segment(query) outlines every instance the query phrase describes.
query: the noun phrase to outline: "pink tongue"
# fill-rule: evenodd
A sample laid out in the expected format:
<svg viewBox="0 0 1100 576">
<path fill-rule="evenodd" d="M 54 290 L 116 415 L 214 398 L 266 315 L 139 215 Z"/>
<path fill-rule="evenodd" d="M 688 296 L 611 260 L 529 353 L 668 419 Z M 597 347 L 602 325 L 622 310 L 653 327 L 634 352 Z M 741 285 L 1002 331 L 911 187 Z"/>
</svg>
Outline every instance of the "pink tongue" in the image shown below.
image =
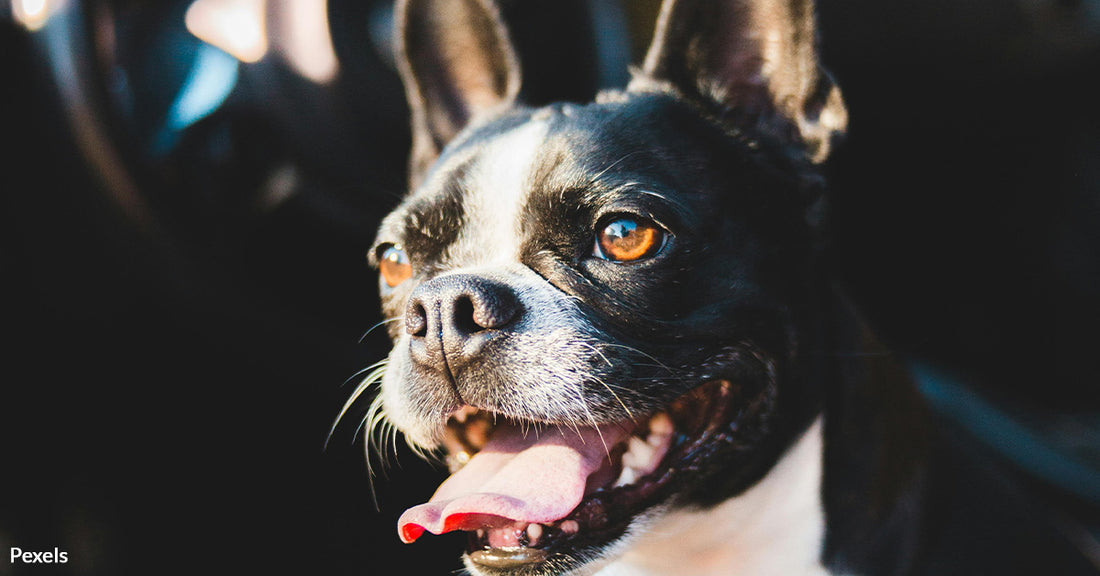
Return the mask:
<svg viewBox="0 0 1100 576">
<path fill-rule="evenodd" d="M 494 433 L 490 441 L 460 470 L 443 482 L 429 502 L 407 509 L 398 520 L 399 535 L 404 542 L 411 543 L 426 531 L 437 534 L 458 530 L 472 530 L 515 523 L 549 523 L 567 516 L 583 499 L 587 479 L 609 458 L 608 450 L 628 434 L 620 427 L 569 429 L 547 429 L 538 434 L 531 430 L 525 435 L 515 426 L 501 425 Z"/>
</svg>

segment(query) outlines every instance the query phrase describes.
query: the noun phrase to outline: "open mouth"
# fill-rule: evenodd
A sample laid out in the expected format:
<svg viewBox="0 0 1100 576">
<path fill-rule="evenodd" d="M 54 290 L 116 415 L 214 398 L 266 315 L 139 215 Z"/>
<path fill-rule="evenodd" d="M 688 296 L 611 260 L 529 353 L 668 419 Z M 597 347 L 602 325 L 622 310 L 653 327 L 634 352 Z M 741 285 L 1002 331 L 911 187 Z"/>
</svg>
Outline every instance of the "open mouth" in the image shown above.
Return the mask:
<svg viewBox="0 0 1100 576">
<path fill-rule="evenodd" d="M 437 534 L 463 530 L 469 534 L 468 560 L 490 571 L 522 571 L 577 556 L 575 552 L 608 543 L 623 534 L 634 517 L 667 498 L 676 479 L 692 473 L 705 453 L 730 440 L 746 407 L 739 386 L 727 380 L 715 380 L 699 386 L 662 409 L 643 418 L 587 427 L 517 421 L 493 412 L 466 407 L 450 416 L 445 444 L 451 474 L 428 503 L 409 508 L 399 519 L 399 533 L 404 542 L 413 542 L 426 531 Z"/>
</svg>

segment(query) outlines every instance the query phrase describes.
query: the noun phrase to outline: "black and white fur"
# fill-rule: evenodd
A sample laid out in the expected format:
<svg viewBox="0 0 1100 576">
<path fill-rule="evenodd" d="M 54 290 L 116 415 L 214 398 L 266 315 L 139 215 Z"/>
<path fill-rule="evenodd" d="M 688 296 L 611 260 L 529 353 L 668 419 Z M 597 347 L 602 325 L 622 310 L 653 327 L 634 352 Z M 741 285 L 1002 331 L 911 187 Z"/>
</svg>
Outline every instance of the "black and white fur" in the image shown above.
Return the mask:
<svg viewBox="0 0 1100 576">
<path fill-rule="evenodd" d="M 523 77 L 498 10 L 486 0 L 405 0 L 398 4 L 401 70 L 411 108 L 414 143 L 410 165 L 411 193 L 380 227 L 377 250 L 399 243 L 408 253 L 415 275 L 396 287 L 381 286 L 393 345 L 383 377 L 381 400 L 386 418 L 414 445 L 431 451 L 439 444 L 448 415 L 468 404 L 538 426 L 593 425 L 653 412 L 702 383 L 723 378 L 741 385 L 746 408 L 734 434 L 690 459 L 667 497 L 639 512 L 623 531 L 578 544 L 568 562 L 525 573 L 620 576 L 734 574 L 907 574 L 917 541 L 916 504 L 923 476 L 924 439 L 913 388 L 836 294 L 828 273 L 824 167 L 848 120 L 840 92 L 818 64 L 813 9 L 810 0 L 665 0 L 648 57 L 625 90 L 603 93 L 595 102 L 530 108 L 518 100 Z M 636 215 L 662 225 L 669 240 L 659 254 L 642 262 L 616 263 L 592 257 L 593 229 L 610 214 Z M 502 319 L 487 318 L 499 334 L 477 338 L 457 334 L 445 325 L 459 303 Z M 473 574 L 506 574 L 467 565 Z"/>
</svg>

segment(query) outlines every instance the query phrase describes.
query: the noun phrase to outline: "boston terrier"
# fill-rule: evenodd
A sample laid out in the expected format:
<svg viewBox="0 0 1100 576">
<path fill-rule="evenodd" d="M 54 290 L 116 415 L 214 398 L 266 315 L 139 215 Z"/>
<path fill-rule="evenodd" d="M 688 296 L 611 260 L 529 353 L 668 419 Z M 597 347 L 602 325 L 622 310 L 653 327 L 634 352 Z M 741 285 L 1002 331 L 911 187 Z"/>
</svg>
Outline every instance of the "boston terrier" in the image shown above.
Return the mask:
<svg viewBox="0 0 1100 576">
<path fill-rule="evenodd" d="M 819 63 L 812 0 L 664 0 L 649 52 L 625 89 L 606 91 L 590 103 L 529 107 L 519 100 L 522 75 L 506 26 L 492 0 L 402 0 L 397 3 L 399 66 L 411 111 L 410 194 L 385 218 L 369 258 L 377 268 L 392 352 L 352 397 L 380 381 L 381 389 L 365 420 L 373 434 L 401 433 L 412 447 L 449 465 L 451 476 L 424 502 L 399 517 L 398 536 L 410 544 L 427 533 L 466 532 L 470 543 L 463 564 L 475 576 L 589 575 L 908 574 L 916 562 L 928 446 L 922 403 L 904 368 L 876 340 L 845 299 L 830 271 L 827 226 L 827 162 L 846 129 L 847 113 L 839 88 Z"/>
</svg>

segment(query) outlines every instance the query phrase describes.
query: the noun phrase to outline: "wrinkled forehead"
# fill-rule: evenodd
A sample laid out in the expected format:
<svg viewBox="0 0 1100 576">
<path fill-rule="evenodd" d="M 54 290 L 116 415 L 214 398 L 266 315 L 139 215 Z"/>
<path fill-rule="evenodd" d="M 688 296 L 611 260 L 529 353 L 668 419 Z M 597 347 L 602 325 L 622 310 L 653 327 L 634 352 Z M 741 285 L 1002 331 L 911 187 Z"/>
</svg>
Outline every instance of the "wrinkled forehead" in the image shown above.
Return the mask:
<svg viewBox="0 0 1100 576">
<path fill-rule="evenodd" d="M 576 188 L 585 171 L 577 160 L 575 149 L 579 133 L 562 126 L 571 123 L 557 110 L 546 109 L 496 122 L 474 131 L 450 146 L 424 182 L 386 221 L 383 228 L 404 239 L 410 250 L 423 254 L 433 254 L 451 266 L 489 266 L 519 261 L 524 238 L 532 233 L 527 223 L 539 195 Z"/>
<path fill-rule="evenodd" d="M 460 168 L 446 175 L 449 181 L 444 186 L 455 188 L 453 193 L 460 194 L 465 219 L 446 252 L 451 264 L 465 266 L 484 266 L 501 265 L 519 261 L 524 229 L 523 220 L 526 206 L 538 180 L 546 178 L 546 156 L 550 151 L 546 141 L 550 131 L 549 120 L 533 119 L 501 132 L 470 148 L 469 156 Z"/>
<path fill-rule="evenodd" d="M 694 154 L 682 141 L 683 121 L 676 125 L 653 120 L 670 116 L 664 104 L 658 102 L 563 105 L 516 113 L 470 131 L 451 144 L 421 185 L 383 225 L 394 237 L 403 238 L 408 249 L 452 266 L 486 266 L 520 261 L 526 240 L 549 231 L 534 229 L 533 223 L 547 215 L 560 215 L 593 207 L 614 197 L 615 192 L 644 184 L 645 189 L 676 189 L 677 171 L 668 167 L 684 164 L 669 158 Z"/>
</svg>

